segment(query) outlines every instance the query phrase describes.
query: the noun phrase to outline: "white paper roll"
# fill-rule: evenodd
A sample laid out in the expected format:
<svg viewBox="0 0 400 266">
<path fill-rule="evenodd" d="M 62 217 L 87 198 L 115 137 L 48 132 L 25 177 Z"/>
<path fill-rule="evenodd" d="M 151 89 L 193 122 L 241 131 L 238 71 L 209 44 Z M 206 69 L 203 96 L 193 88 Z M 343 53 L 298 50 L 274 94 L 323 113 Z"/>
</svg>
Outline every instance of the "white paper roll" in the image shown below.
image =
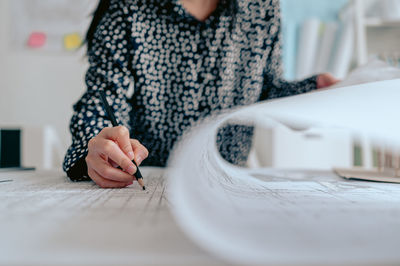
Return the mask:
<svg viewBox="0 0 400 266">
<path fill-rule="evenodd" d="M 319 50 L 318 55 L 316 59 L 315 73 L 321 73 L 328 72 L 330 64 L 334 46 L 337 34 L 338 26 L 337 22 L 326 23 L 324 31 L 322 35 Z"/>
<path fill-rule="evenodd" d="M 296 79 L 302 79 L 311 75 L 314 74 L 314 69 L 316 56 L 318 51 L 319 35 L 320 26 L 321 24 L 319 20 L 315 18 L 307 19 L 303 24 L 300 32 L 299 41 L 296 74 Z"/>
<path fill-rule="evenodd" d="M 354 53 L 354 25 L 353 20 L 349 19 L 344 22 L 342 30 L 337 44 L 337 48 L 333 57 L 332 68 L 330 72 L 336 77 L 340 79 L 344 79 L 347 75 L 350 69 L 350 68 Z"/>
</svg>

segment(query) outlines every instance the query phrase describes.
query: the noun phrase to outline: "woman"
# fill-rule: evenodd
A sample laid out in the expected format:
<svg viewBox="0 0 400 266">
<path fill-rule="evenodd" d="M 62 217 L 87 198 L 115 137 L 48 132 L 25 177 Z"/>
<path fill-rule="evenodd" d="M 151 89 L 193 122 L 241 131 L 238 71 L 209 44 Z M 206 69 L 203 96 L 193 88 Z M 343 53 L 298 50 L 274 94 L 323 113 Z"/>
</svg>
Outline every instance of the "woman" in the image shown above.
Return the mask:
<svg viewBox="0 0 400 266">
<path fill-rule="evenodd" d="M 146 165 L 165 166 L 169 152 L 179 136 L 199 119 L 215 112 L 236 106 L 247 105 L 263 100 L 303 93 L 335 84 L 336 80 L 327 73 L 298 82 L 289 83 L 282 79 L 281 58 L 279 0 L 110 0 L 101 0 L 87 35 L 88 55 L 90 65 L 86 76 L 87 90 L 75 106 L 70 128 L 74 140 L 66 155 L 63 168 L 73 181 L 90 178 L 102 187 L 123 187 L 132 184 L 136 169 L 131 160 L 135 160 L 138 165 L 147 157 Z M 122 126 L 113 129 L 103 110 L 96 91 L 104 89 Z M 251 130 L 242 127 L 232 127 L 227 131 L 241 131 L 251 134 Z M 133 95 L 127 95 L 132 83 L 135 89 Z"/>
</svg>

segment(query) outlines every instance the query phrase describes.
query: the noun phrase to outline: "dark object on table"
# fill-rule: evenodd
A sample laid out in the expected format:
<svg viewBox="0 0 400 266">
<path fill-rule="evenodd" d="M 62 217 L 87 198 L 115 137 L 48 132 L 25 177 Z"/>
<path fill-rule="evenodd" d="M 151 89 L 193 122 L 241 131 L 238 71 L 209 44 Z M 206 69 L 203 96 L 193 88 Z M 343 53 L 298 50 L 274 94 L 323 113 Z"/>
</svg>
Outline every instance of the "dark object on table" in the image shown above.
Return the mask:
<svg viewBox="0 0 400 266">
<path fill-rule="evenodd" d="M 1 129 L 0 132 L 0 168 L 19 167 L 21 166 L 21 130 L 17 129 Z"/>
</svg>

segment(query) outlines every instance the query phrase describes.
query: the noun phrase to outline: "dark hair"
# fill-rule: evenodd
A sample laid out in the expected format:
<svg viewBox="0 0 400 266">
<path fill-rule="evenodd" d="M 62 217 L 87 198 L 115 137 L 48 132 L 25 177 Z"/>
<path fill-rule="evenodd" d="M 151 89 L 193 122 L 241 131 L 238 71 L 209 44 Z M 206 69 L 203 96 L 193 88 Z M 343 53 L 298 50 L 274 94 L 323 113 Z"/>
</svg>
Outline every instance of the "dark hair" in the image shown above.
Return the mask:
<svg viewBox="0 0 400 266">
<path fill-rule="evenodd" d="M 87 44 L 87 48 L 88 52 L 91 49 L 92 45 L 93 38 L 97 28 L 101 20 L 109 8 L 110 4 L 110 0 L 100 0 L 98 5 L 94 13 L 93 14 L 93 18 L 91 23 L 86 34 L 86 36 L 85 43 Z"/>
</svg>

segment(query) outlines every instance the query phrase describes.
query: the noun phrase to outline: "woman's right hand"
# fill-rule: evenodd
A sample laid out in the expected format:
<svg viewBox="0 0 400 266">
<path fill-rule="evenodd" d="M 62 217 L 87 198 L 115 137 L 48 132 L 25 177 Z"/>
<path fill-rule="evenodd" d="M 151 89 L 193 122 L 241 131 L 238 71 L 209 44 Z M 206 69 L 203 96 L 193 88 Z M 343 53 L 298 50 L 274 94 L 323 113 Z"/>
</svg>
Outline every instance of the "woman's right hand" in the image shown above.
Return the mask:
<svg viewBox="0 0 400 266">
<path fill-rule="evenodd" d="M 134 174 L 138 170 L 132 161 L 133 159 L 138 166 L 148 155 L 148 150 L 136 140 L 130 138 L 128 128 L 121 126 L 116 127 L 105 128 L 95 137 L 90 140 L 88 144 L 88 153 L 86 157 L 86 161 L 89 177 L 98 185 L 103 188 L 121 188 L 132 184 L 135 179 Z M 122 170 L 115 168 L 119 166 Z"/>
</svg>

